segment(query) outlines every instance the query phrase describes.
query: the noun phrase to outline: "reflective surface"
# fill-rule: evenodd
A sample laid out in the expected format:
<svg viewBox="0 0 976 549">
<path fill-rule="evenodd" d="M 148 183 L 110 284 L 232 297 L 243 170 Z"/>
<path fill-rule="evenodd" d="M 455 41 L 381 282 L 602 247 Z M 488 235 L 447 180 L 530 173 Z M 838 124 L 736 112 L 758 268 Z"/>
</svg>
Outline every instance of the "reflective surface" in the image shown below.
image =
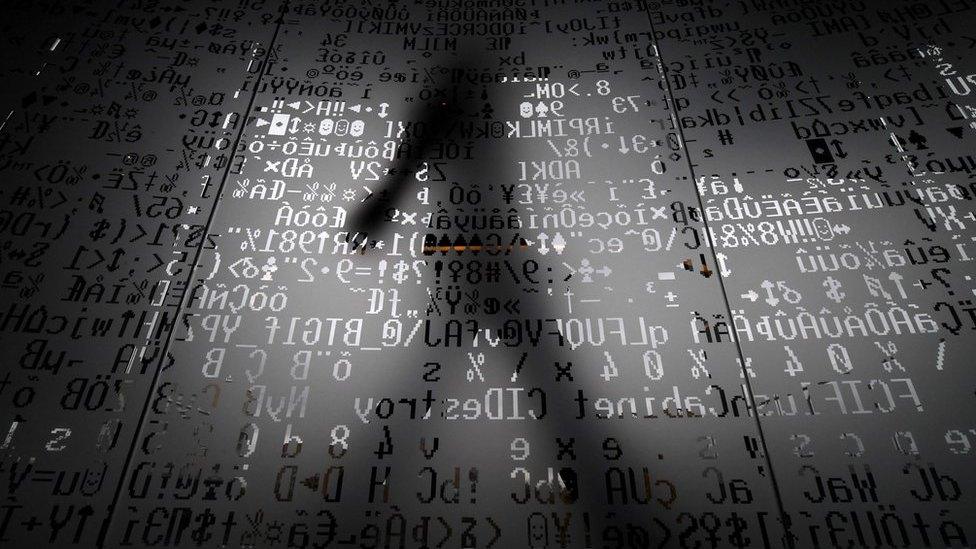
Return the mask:
<svg viewBox="0 0 976 549">
<path fill-rule="evenodd" d="M 973 535 L 973 297 L 973 39 L 965 35 L 973 15 L 969 3 L 569 3 L 537 2 L 306 3 L 254 1 L 11 4 L 5 11 L 0 98 L 0 349 L 0 541 L 11 546 L 162 547 L 969 547 Z"/>
</svg>

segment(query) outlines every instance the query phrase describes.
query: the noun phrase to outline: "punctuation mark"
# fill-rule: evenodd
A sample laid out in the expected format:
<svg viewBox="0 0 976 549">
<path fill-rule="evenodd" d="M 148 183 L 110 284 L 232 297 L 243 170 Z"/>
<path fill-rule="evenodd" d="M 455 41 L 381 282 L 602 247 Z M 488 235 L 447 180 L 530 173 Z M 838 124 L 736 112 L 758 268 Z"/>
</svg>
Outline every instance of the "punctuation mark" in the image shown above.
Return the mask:
<svg viewBox="0 0 976 549">
<path fill-rule="evenodd" d="M 945 288 L 949 288 L 952 286 L 944 279 L 943 279 L 940 273 L 944 273 L 948 276 L 952 272 L 948 269 L 939 267 L 941 268 L 935 268 L 931 270 L 932 277 L 937 280 L 943 284 Z"/>
<path fill-rule="evenodd" d="M 217 273 L 220 267 L 221 263 L 221 257 L 219 251 L 214 251 L 214 257 L 215 255 L 214 263 L 214 267 L 210 274 L 204 280 L 212 280 Z"/>
<path fill-rule="evenodd" d="M 511 378 L 511 382 L 513 383 L 517 381 L 518 374 L 520 373 L 528 354 L 527 352 L 523 352 L 515 368 L 515 370 Z"/>
<path fill-rule="evenodd" d="M 946 339 L 940 339 L 937 351 L 936 368 L 938 370 L 943 370 L 945 359 L 945 355 Z"/>
<path fill-rule="evenodd" d="M 425 260 L 414 260 L 412 267 L 417 277 L 416 283 L 420 285 L 423 273 L 419 267 L 420 263 L 425 266 L 429 263 Z"/>
</svg>

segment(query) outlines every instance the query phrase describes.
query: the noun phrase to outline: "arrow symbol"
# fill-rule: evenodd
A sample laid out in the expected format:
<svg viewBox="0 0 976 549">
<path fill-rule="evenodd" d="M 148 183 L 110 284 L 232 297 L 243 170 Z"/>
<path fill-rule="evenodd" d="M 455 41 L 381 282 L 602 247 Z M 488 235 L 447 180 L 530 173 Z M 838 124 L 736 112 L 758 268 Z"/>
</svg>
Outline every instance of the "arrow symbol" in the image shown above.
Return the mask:
<svg viewBox="0 0 976 549">
<path fill-rule="evenodd" d="M 754 290 L 751 290 L 747 293 L 741 294 L 740 296 L 741 298 L 750 300 L 751 302 L 755 302 L 758 298 L 759 297 L 758 293 Z"/>
</svg>

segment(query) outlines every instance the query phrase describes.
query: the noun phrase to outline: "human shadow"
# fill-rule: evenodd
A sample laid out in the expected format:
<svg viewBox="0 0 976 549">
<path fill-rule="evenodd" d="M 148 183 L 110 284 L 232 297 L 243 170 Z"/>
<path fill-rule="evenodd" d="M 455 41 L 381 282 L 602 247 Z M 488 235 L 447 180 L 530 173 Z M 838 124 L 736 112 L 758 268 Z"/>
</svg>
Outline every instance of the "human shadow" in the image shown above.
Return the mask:
<svg viewBox="0 0 976 549">
<path fill-rule="evenodd" d="M 572 350 L 560 336 L 529 342 L 524 333 L 555 330 L 561 315 L 553 300 L 574 283 L 552 253 L 545 258 L 520 230 L 523 223 L 507 224 L 500 230 L 487 229 L 488 222 L 474 223 L 471 217 L 497 215 L 506 219 L 526 213 L 512 197 L 511 188 L 503 186 L 510 177 L 500 168 L 515 157 L 507 148 L 512 141 L 487 138 L 473 147 L 473 158 L 446 163 L 447 185 L 453 175 L 463 190 L 478 187 L 479 202 L 475 204 L 448 199 L 443 189 L 431 191 L 431 208 L 423 250 L 434 279 L 447 286 L 454 296 L 478 296 L 461 306 L 441 302 L 437 312 L 427 311 L 440 319 L 457 318 L 474 327 L 472 340 L 517 338 L 521 345 L 498 344 L 514 368 L 501 374 L 512 384 L 522 386 L 527 394 L 534 389 L 545 391 L 547 407 L 548 437 L 555 440 L 541 443 L 553 450 L 553 468 L 557 470 L 553 497 L 577 512 L 577 522 L 585 511 L 590 516 L 587 521 L 597 521 L 611 514 L 615 524 L 649 525 L 648 505 L 625 504 L 606 507 L 607 467 L 618 465 L 601 457 L 612 436 L 621 442 L 621 436 L 596 427 L 591 415 L 581 419 L 576 412 L 581 369 L 602 364 L 583 349 Z M 399 208 L 409 209 L 410 190 L 416 188 L 415 174 L 431 165 L 431 153 L 446 143 L 457 143 L 461 125 L 494 120 L 493 101 L 504 98 L 503 84 L 475 84 L 463 76 L 484 68 L 493 69 L 482 54 L 468 52 L 458 56 L 455 62 L 435 72 L 443 79 L 433 83 L 444 91 L 433 100 L 417 105 L 410 117 L 413 132 L 405 139 L 384 180 L 370 198 L 348 216 L 349 241 L 365 250 L 372 243 L 392 237 Z M 446 265 L 453 260 L 491 262 L 503 266 L 492 284 L 462 276 L 448 278 Z M 555 544 L 531 537 L 539 531 L 529 515 L 527 529 L 530 547 L 579 546 L 564 523 L 544 535 Z M 441 230 L 433 220 L 435 211 L 468 220 L 463 229 L 454 224 Z M 522 270 L 527 261 L 534 261 L 534 278 Z M 509 306 L 490 313 L 487 303 L 505 304 Z M 650 501 L 651 484 L 645 473 L 643 481 Z M 431 301 L 442 292 L 426 288 Z M 459 368 L 465 357 L 458 352 Z M 644 538 L 655 535 L 646 530 Z"/>
</svg>

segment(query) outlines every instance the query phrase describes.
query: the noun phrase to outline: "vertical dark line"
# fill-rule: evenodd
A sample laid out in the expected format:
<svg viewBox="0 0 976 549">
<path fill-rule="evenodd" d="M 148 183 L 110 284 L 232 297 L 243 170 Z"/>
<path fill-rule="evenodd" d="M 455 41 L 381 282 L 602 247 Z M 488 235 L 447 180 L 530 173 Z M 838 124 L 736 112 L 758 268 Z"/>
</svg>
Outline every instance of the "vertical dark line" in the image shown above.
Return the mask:
<svg viewBox="0 0 976 549">
<path fill-rule="evenodd" d="M 186 288 L 190 287 L 214 220 L 216 215 L 225 185 L 233 165 L 233 156 L 237 151 L 244 134 L 258 91 L 261 80 L 268 71 L 274 46 L 284 18 L 285 9 L 289 0 L 283 0 L 271 39 L 268 45 L 257 77 L 252 88 L 251 94 L 231 149 L 231 158 L 224 171 L 215 195 L 214 204 L 209 214 L 186 279 Z M 181 316 L 186 299 L 180 299 L 173 316 L 173 327 L 168 333 L 146 397 L 129 450 L 125 459 L 107 518 L 102 527 L 97 540 L 97 547 L 104 547 L 106 537 L 110 531 L 134 454 L 138 445 L 152 400 L 161 372 L 163 364 L 169 354 L 177 324 Z"/>
<path fill-rule="evenodd" d="M 673 123 L 683 149 L 692 183 L 699 206 L 699 210 L 705 232 L 705 239 L 711 253 L 714 269 L 720 288 L 726 312 L 733 331 L 735 345 L 749 400 L 752 406 L 756 428 L 768 470 L 769 476 L 788 547 L 793 547 L 793 538 L 788 530 L 789 520 L 782 499 L 756 405 L 744 354 L 735 327 L 731 308 L 711 234 L 704 208 L 703 200 L 699 188 L 681 124 L 677 114 L 677 109 L 660 46 L 657 40 L 648 2 L 644 0 L 645 10 L 651 30 L 652 41 L 660 68 L 660 73 L 665 83 L 666 96 L 672 116 Z"/>
</svg>

